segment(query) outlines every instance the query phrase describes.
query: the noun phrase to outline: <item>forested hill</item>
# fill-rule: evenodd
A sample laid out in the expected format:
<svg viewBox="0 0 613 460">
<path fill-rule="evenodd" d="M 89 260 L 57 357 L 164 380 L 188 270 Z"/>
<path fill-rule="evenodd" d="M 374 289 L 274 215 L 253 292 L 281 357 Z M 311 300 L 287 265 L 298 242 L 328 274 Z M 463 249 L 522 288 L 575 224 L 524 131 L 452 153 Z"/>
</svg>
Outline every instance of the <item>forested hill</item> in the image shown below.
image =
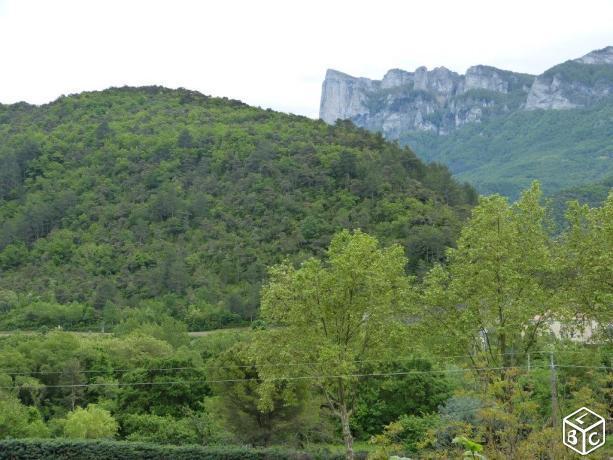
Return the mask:
<svg viewBox="0 0 613 460">
<path fill-rule="evenodd" d="M 515 200 L 533 180 L 538 179 L 547 195 L 553 195 L 564 190 L 602 181 L 613 174 L 613 98 L 588 108 L 565 110 L 545 110 L 521 111 L 502 116 L 492 117 L 478 124 L 470 124 L 445 136 L 433 135 L 429 133 L 411 133 L 403 137 L 401 142 L 411 145 L 425 160 L 441 162 L 449 166 L 459 180 L 466 180 L 473 184 L 484 194 L 501 193 Z"/>
<path fill-rule="evenodd" d="M 443 256 L 445 247 L 452 245 L 466 212 L 477 198 L 471 187 L 456 183 L 444 167 L 423 164 L 413 153 L 349 123 L 328 126 L 323 122 L 251 107 L 237 101 L 207 97 L 193 91 L 146 87 L 113 89 L 64 97 L 43 107 L 20 104 L 0 106 L 0 306 L 0 329 L 49 327 L 90 328 L 106 323 L 107 327 L 136 312 L 151 316 L 163 311 L 187 322 L 193 330 L 221 326 L 257 315 L 259 289 L 267 267 L 286 257 L 296 262 L 323 251 L 335 230 L 359 227 L 379 237 L 383 243 L 401 242 L 409 258 L 408 271 L 419 272 Z"/>
<path fill-rule="evenodd" d="M 567 209 L 567 202 L 576 200 L 581 204 L 585 204 L 591 207 L 601 207 L 606 200 L 609 193 L 613 188 L 613 176 L 610 176 L 601 181 L 571 188 L 566 189 L 556 193 L 552 196 L 550 205 L 553 215 L 558 227 L 564 226 L 564 215 Z"/>
</svg>

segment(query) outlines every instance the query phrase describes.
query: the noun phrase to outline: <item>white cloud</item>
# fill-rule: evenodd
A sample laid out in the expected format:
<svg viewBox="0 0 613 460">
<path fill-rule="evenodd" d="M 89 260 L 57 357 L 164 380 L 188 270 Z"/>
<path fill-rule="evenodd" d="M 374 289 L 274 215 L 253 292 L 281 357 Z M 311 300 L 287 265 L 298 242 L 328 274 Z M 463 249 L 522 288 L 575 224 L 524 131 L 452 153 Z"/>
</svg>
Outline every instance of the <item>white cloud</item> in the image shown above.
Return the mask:
<svg viewBox="0 0 613 460">
<path fill-rule="evenodd" d="M 250 104 L 317 117 L 320 87 L 326 68 L 331 67 L 356 75 L 380 78 L 388 68 L 398 67 L 412 70 L 421 64 L 430 67 L 443 65 L 460 72 L 477 63 L 526 72 L 538 73 L 555 64 L 581 55 L 593 49 L 613 44 L 613 1 L 597 0 L 582 3 L 519 0 L 512 3 L 492 0 L 423 2 L 381 0 L 377 1 L 238 1 L 72 0 L 0 0 L 0 102 L 7 103 L 23 100 L 33 103 L 44 103 L 64 94 L 113 86 L 155 84 L 173 87 L 182 86 L 208 94 L 240 99 Z"/>
</svg>

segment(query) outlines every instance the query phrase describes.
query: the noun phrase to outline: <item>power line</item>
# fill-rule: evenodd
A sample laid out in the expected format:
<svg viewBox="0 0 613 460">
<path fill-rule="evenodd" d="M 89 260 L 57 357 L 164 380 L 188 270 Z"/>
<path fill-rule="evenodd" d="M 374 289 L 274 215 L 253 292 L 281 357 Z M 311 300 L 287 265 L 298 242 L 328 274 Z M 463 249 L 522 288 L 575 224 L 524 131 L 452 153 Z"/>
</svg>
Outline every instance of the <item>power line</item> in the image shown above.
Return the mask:
<svg viewBox="0 0 613 460">
<path fill-rule="evenodd" d="M 613 367 L 609 366 L 597 366 L 577 365 L 565 365 L 555 364 L 554 367 L 559 368 L 586 368 L 593 369 L 612 370 L 613 368 Z"/>
<path fill-rule="evenodd" d="M 311 376 L 307 375 L 299 376 L 275 377 L 267 378 L 253 377 L 232 379 L 194 380 L 151 382 L 113 382 L 93 383 L 67 384 L 45 385 L 47 384 L 33 385 L 28 384 L 17 386 L 0 386 L 0 389 L 31 388 L 64 388 L 87 387 L 106 387 L 139 386 L 178 385 L 182 384 L 199 383 L 235 383 L 253 381 L 269 382 L 274 381 L 315 380 L 319 380 L 335 378 L 346 378 L 377 377 L 410 375 L 433 374 L 448 374 L 463 373 L 473 371 L 481 372 L 482 371 L 494 370 L 527 369 L 526 367 L 516 366 L 507 366 L 505 367 L 485 367 L 469 369 L 458 369 L 414 371 L 383 372 L 325 375 L 319 375 Z M 582 366 L 582 368 L 609 369 L 613 368 L 605 366 Z"/>
<path fill-rule="evenodd" d="M 191 383 L 234 383 L 248 381 L 269 381 L 314 380 L 334 378 L 376 377 L 421 374 L 461 373 L 470 371 L 466 369 L 456 370 L 445 370 L 411 371 L 385 372 L 377 373 L 345 374 L 305 376 L 272 377 L 267 379 L 258 377 L 253 377 L 233 379 L 200 380 L 159 382 L 135 382 L 131 383 L 123 382 L 85 383 L 81 384 L 35 385 L 24 385 L 19 387 L 24 388 L 32 387 L 37 388 L 43 386 L 48 388 L 79 387 L 114 386 L 151 385 L 167 385 Z M 489 367 L 476 369 L 480 371 L 485 370 L 498 370 L 517 369 L 520 367 L 512 366 L 506 367 Z M 1 386 L 5 389 L 16 388 L 13 386 Z"/>
<path fill-rule="evenodd" d="M 240 365 L 212 365 L 194 366 L 151 368 L 143 367 L 112 369 L 90 370 L 75 370 L 74 373 L 92 374 L 117 373 L 124 373 L 134 371 L 146 371 L 150 372 L 215 369 L 238 369 L 280 367 L 309 366 L 321 365 L 321 362 L 296 362 L 294 363 L 272 363 Z M 403 362 L 415 360 L 426 360 L 428 359 L 420 356 L 406 356 L 401 358 L 396 357 L 392 360 L 388 359 L 380 359 L 350 360 L 345 362 L 361 364 L 385 362 Z M 0 369 L 0 373 L 8 375 L 55 375 L 66 374 L 68 371 L 26 371 L 4 370 Z M 449 355 L 447 356 L 434 357 L 434 362 L 438 359 L 463 358 L 475 358 L 471 355 Z M 535 351 L 528 354 L 552 354 L 548 351 Z M 518 353 L 511 352 L 499 354 L 509 356 L 518 355 Z M 583 353 L 578 350 L 570 353 Z M 556 367 L 564 367 L 561 365 L 556 365 Z M 599 366 L 606 369 L 606 366 Z M 525 353 L 519 353 L 521 356 Z M 569 365 L 566 367 L 573 367 Z"/>
</svg>

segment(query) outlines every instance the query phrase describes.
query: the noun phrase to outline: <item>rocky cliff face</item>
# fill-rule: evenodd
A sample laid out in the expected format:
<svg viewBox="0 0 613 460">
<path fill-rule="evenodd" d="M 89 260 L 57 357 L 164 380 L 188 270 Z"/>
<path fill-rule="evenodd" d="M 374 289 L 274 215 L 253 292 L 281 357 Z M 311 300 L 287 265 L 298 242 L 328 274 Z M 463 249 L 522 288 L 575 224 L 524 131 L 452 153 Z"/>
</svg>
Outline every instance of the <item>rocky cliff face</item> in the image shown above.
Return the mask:
<svg viewBox="0 0 613 460">
<path fill-rule="evenodd" d="M 329 123 L 333 123 L 338 119 L 350 119 L 359 126 L 382 132 L 387 138 L 398 139 L 403 132 L 426 131 L 445 134 L 467 123 L 480 122 L 484 117 L 526 109 L 563 109 L 588 106 L 613 94 L 613 46 L 594 51 L 578 59 L 561 64 L 538 76 L 512 72 L 481 65 L 470 67 L 464 76 L 443 67 L 429 70 L 425 67 L 419 67 L 413 72 L 396 69 L 389 70 L 381 80 L 358 78 L 333 70 L 328 70 L 323 84 L 320 108 L 320 118 Z"/>
<path fill-rule="evenodd" d="M 367 94 L 379 88 L 381 82 L 377 82 L 364 78 L 356 78 L 335 70 L 329 69 L 326 74 L 322 89 L 322 96 L 320 110 L 320 118 L 330 123 L 332 123 L 338 119 L 349 119 L 364 113 Z"/>
<path fill-rule="evenodd" d="M 596 102 L 613 94 L 613 46 L 594 51 L 582 57 L 556 66 L 548 70 L 536 78 L 527 97 L 525 108 L 529 110 L 536 109 L 569 109 L 589 106 Z"/>
<path fill-rule="evenodd" d="M 468 69 L 465 75 L 460 75 L 444 67 L 429 70 L 423 66 L 410 73 L 396 68 L 388 71 L 382 80 L 358 78 L 333 70 L 328 70 L 323 85 L 319 117 L 330 124 L 339 119 L 350 119 L 360 126 L 383 132 L 388 138 L 398 138 L 402 132 L 414 130 L 431 131 L 443 134 L 466 123 L 480 121 L 482 117 L 492 112 L 503 112 L 518 108 L 520 100 L 525 100 L 534 76 L 518 74 L 486 66 L 475 66 Z"/>
<path fill-rule="evenodd" d="M 580 58 L 576 59 L 576 62 L 587 64 L 604 64 L 609 65 L 613 64 L 613 46 L 609 46 L 602 49 L 593 51 Z"/>
</svg>

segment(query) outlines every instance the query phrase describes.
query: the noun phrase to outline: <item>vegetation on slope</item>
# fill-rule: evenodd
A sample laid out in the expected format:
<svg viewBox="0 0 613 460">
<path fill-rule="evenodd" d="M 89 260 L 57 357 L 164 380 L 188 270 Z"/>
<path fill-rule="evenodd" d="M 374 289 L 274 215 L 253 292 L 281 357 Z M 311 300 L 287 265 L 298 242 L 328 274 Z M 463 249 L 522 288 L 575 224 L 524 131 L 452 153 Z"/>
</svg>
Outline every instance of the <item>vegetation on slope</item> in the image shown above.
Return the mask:
<svg viewBox="0 0 613 460">
<path fill-rule="evenodd" d="M 583 84 L 589 87 L 593 87 L 601 85 L 606 88 L 613 80 L 613 67 L 609 64 L 586 64 L 572 60 L 570 60 L 553 67 L 544 72 L 543 76 L 552 79 L 556 76 L 563 80 L 577 84 Z M 588 98 L 578 101 L 584 104 L 589 104 L 593 102 Z"/>
<path fill-rule="evenodd" d="M 567 208 L 567 203 L 575 200 L 581 204 L 591 207 L 599 207 L 604 203 L 611 189 L 613 189 L 613 176 L 610 176 L 601 181 L 584 185 L 561 190 L 550 197 L 551 201 L 550 205 L 552 210 L 552 214 L 555 221 L 558 226 L 564 225 L 564 214 Z"/>
<path fill-rule="evenodd" d="M 191 338 L 172 323 L 153 328 L 127 322 L 113 334 L 79 334 L 57 331 L 41 334 L 16 334 L 0 337 L 0 450 L 19 458 L 73 456 L 77 451 L 95 457 L 105 446 L 118 456 L 149 452 L 152 456 L 169 454 L 176 449 L 139 444 L 73 442 L 80 439 L 107 439 L 148 443 L 210 446 L 206 450 L 188 447 L 176 450 L 176 456 L 206 455 L 210 458 L 277 458 L 291 453 L 287 450 L 259 451 L 244 446 L 274 446 L 305 449 L 318 458 L 329 458 L 326 445 L 337 449 L 344 439 L 347 460 L 369 440 L 369 459 L 387 459 L 392 455 L 438 459 L 461 457 L 469 448 L 490 458 L 562 458 L 568 453 L 558 437 L 561 417 L 583 406 L 610 417 L 612 289 L 613 259 L 613 192 L 599 209 L 574 204 L 569 207 L 567 228 L 558 236 L 551 236 L 536 183 L 515 205 L 500 196 L 483 197 L 463 229 L 455 249 L 449 249 L 447 263 L 433 267 L 422 280 L 404 273 L 404 253 L 399 245 L 382 246 L 377 239 L 358 230 L 337 232 L 324 256 L 311 258 L 298 266 L 285 262 L 274 266 L 262 292 L 262 318 L 251 328 Z M 599 324 L 589 346 L 569 340 L 586 324 Z M 551 334 L 549 322 L 562 321 L 561 338 Z M 1 441 L 5 438 L 60 438 L 46 441 Z M 242 445 L 238 449 L 212 447 Z"/>
<path fill-rule="evenodd" d="M 237 101 L 207 97 L 192 91 L 148 87 L 114 89 L 65 97 L 42 107 L 20 104 L 0 107 L 0 287 L 3 291 L 1 329 L 44 327 L 89 328 L 102 322 L 109 328 L 124 318 L 139 323 L 166 313 L 185 321 L 191 329 L 207 329 L 240 322 L 257 316 L 259 289 L 266 267 L 286 257 L 295 262 L 323 252 L 333 233 L 343 228 L 362 228 L 388 243 L 401 242 L 408 259 L 407 271 L 420 273 L 443 258 L 446 247 L 452 246 L 466 212 L 477 199 L 471 187 L 457 184 L 444 167 L 423 164 L 412 152 L 345 122 L 333 128 L 322 122 L 250 107 Z M 137 314 L 123 307 L 142 307 Z"/>
<path fill-rule="evenodd" d="M 440 162 L 448 166 L 458 179 L 470 182 L 483 194 L 500 193 L 513 199 L 536 178 L 540 181 L 546 194 L 552 194 L 563 189 L 601 180 L 613 174 L 613 104 L 609 100 L 588 109 L 519 111 L 505 116 L 493 116 L 478 124 L 468 124 L 448 135 L 442 136 L 425 133 L 410 133 L 401 138 L 401 143 L 409 145 L 423 160 Z"/>
</svg>

